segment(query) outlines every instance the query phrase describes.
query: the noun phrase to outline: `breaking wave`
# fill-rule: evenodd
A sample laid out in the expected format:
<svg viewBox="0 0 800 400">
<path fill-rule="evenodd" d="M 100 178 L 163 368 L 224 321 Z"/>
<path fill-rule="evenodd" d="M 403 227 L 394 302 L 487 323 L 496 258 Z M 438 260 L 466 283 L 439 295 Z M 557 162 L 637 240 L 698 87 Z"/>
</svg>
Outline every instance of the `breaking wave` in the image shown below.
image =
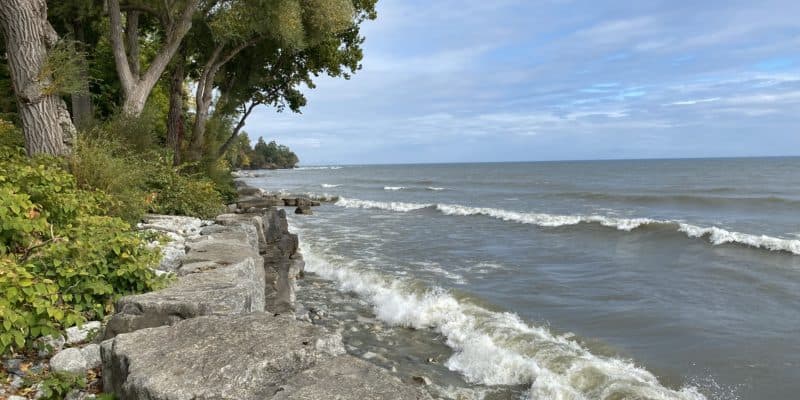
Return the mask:
<svg viewBox="0 0 800 400">
<path fill-rule="evenodd" d="M 565 215 L 512 211 L 503 209 L 457 205 L 370 201 L 357 199 L 339 198 L 336 205 L 348 208 L 377 209 L 400 212 L 408 212 L 424 209 L 432 209 L 445 215 L 458 216 L 486 216 L 505 221 L 534 225 L 544 227 L 555 227 L 575 225 L 584 223 L 597 224 L 623 231 L 630 231 L 648 225 L 654 225 L 672 227 L 692 238 L 706 238 L 712 245 L 735 244 L 774 251 L 782 251 L 800 255 L 800 240 L 788 239 L 762 235 L 756 235 L 731 231 L 716 227 L 703 227 L 686 223 L 680 221 L 643 218 L 627 218 L 597 215 Z"/>
<path fill-rule="evenodd" d="M 567 335 L 556 335 L 545 328 L 528 324 L 513 313 L 491 311 L 442 289 L 425 287 L 413 280 L 387 276 L 365 267 L 356 261 L 324 256 L 325 250 L 318 253 L 309 244 L 310 240 L 301 240 L 301 250 L 306 261 L 306 270 L 337 283 L 340 291 L 353 292 L 369 302 L 378 318 L 392 325 L 420 329 L 430 329 L 441 334 L 453 353 L 444 366 L 459 373 L 472 383 L 487 385 L 526 385 L 528 399 L 647 398 L 652 399 L 699 400 L 706 398 L 691 386 L 676 390 L 662 386 L 652 373 L 634 365 L 631 361 L 594 354 Z"/>
<path fill-rule="evenodd" d="M 385 186 L 383 189 L 387 191 L 397 191 L 406 189 L 405 187 L 399 186 Z"/>
<path fill-rule="evenodd" d="M 325 188 L 335 188 L 341 186 L 340 184 L 326 184 L 324 183 L 320 185 L 322 186 L 320 187 Z"/>
</svg>

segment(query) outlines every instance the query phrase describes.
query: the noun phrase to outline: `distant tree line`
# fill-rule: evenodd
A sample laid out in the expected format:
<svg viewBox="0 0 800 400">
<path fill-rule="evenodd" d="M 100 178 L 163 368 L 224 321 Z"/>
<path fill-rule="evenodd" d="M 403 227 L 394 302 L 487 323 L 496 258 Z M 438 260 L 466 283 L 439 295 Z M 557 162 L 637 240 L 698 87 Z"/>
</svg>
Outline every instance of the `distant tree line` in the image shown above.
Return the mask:
<svg viewBox="0 0 800 400">
<path fill-rule="evenodd" d="M 244 169 L 277 169 L 294 168 L 299 161 L 297 155 L 286 146 L 277 144 L 274 140 L 266 143 L 261 136 L 255 145 L 251 147 L 249 136 L 245 133 L 241 133 L 238 137 L 228 153 L 228 161 L 233 168 Z"/>
</svg>

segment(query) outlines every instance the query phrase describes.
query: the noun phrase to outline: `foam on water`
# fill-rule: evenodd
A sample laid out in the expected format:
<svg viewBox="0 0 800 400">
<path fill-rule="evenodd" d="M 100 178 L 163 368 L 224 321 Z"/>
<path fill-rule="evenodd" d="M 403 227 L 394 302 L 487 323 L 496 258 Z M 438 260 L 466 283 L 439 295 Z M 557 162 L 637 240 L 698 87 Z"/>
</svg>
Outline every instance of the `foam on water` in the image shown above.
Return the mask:
<svg viewBox="0 0 800 400">
<path fill-rule="evenodd" d="M 730 231 L 716 227 L 703 227 L 689 224 L 679 221 L 644 218 L 628 218 L 598 215 L 563 215 L 543 213 L 520 212 L 494 208 L 478 207 L 472 207 L 460 205 L 383 202 L 340 198 L 336 205 L 349 208 L 380 209 L 389 211 L 408 212 L 427 208 L 431 208 L 445 215 L 458 216 L 472 216 L 481 215 L 512 222 L 535 225 L 543 227 L 556 227 L 574 225 L 585 223 L 593 223 L 623 231 L 630 231 L 648 225 L 658 225 L 674 227 L 691 238 L 706 238 L 711 244 L 716 245 L 731 243 L 774 251 L 782 251 L 800 255 L 800 240 L 780 238 L 766 235 L 757 235 Z"/>
<path fill-rule="evenodd" d="M 385 186 L 383 189 L 387 191 L 397 191 L 406 189 L 405 187 L 399 186 Z"/>
<path fill-rule="evenodd" d="M 326 184 L 324 183 L 320 185 L 322 186 L 320 187 L 325 188 L 335 188 L 341 186 L 340 184 Z"/>
<path fill-rule="evenodd" d="M 387 276 L 365 267 L 354 260 L 347 260 L 341 257 L 326 257 L 309 244 L 309 240 L 301 239 L 301 248 L 306 261 L 306 270 L 337 283 L 340 290 L 355 293 L 370 303 L 378 319 L 392 325 L 420 329 L 431 329 L 443 335 L 447 344 L 454 352 L 444 365 L 462 374 L 468 382 L 486 385 L 527 385 L 530 399 L 646 398 L 651 399 L 706 399 L 695 389 L 690 387 L 675 390 L 662 386 L 654 375 L 626 360 L 595 355 L 567 336 L 555 335 L 545 328 L 529 325 L 513 313 L 489 311 L 440 288 L 426 288 L 411 280 Z M 302 237 L 305 232 L 297 230 Z"/>
<path fill-rule="evenodd" d="M 426 187 L 426 190 L 435 191 L 441 191 L 446 190 L 445 188 L 441 187 Z"/>
</svg>

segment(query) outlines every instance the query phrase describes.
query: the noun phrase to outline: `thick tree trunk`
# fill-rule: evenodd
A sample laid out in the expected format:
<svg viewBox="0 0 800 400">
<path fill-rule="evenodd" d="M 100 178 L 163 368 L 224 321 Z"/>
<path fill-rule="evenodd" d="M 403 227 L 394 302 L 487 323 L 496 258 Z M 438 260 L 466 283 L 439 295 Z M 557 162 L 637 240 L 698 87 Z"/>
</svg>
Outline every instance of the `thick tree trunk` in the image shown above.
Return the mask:
<svg viewBox="0 0 800 400">
<path fill-rule="evenodd" d="M 0 4 L 0 27 L 3 33 L 12 80 L 16 95 L 25 138 L 26 148 L 29 155 L 43 153 L 55 155 L 65 155 L 70 153 L 75 133 L 75 129 L 64 101 L 56 94 L 45 94 L 43 89 L 49 85 L 49 78 L 40 76 L 40 72 L 47 59 L 48 48 L 52 47 L 58 39 L 56 33 L 47 21 L 47 8 L 45 0 L 3 0 Z"/>
<path fill-rule="evenodd" d="M 183 111 L 183 85 L 185 77 L 183 57 L 179 57 L 173 65 L 170 81 L 170 92 L 168 122 L 168 144 L 174 153 L 173 164 L 178 166 L 181 162 L 181 147 L 184 137 L 185 125 Z"/>
<path fill-rule="evenodd" d="M 144 74 L 140 76 L 138 72 L 131 68 L 130 56 L 126 52 L 126 42 L 123 36 L 122 21 L 119 0 L 108 0 L 108 9 L 110 24 L 110 35 L 115 64 L 123 90 L 124 97 L 122 110 L 126 115 L 135 116 L 140 115 L 152 90 L 176 53 L 183 39 L 191 27 L 192 23 L 192 18 L 198 7 L 201 0 L 189 0 L 177 18 L 171 19 L 169 26 L 165 27 L 166 35 L 159 51 L 153 59 Z"/>
</svg>

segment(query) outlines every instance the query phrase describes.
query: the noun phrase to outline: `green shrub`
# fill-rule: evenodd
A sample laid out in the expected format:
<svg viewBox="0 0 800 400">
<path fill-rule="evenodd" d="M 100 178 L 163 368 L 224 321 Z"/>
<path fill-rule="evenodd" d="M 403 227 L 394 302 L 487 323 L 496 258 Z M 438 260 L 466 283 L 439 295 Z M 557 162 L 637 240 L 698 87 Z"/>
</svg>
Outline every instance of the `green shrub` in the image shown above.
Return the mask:
<svg viewBox="0 0 800 400">
<path fill-rule="evenodd" d="M 86 377 L 81 375 L 62 372 L 50 372 L 41 382 L 42 400 L 58 400 L 65 399 L 68 393 L 75 389 L 82 389 L 86 387 Z"/>
<path fill-rule="evenodd" d="M 0 225 L 0 354 L 31 345 L 36 338 L 82 322 L 87 318 L 100 318 L 110 311 L 114 300 L 124 294 L 149 291 L 163 284 L 151 268 L 158 262 L 159 253 L 146 247 L 147 241 L 143 233 L 135 232 L 124 220 L 106 215 L 109 198 L 101 192 L 78 189 L 75 177 L 64 170 L 62 161 L 54 158 L 28 159 L 21 148 L 11 145 L 0 145 Z M 3 137 L 0 143 L 7 143 Z"/>
<path fill-rule="evenodd" d="M 192 176 L 184 176 L 172 167 L 163 166 L 157 169 L 157 172 L 149 176 L 147 184 L 151 194 L 149 206 L 151 212 L 163 214 L 173 214 L 194 216 L 202 218 L 212 218 L 222 211 L 223 201 L 213 181 L 196 175 Z"/>
<path fill-rule="evenodd" d="M 78 186 L 83 189 L 92 190 L 98 190 L 109 195 L 105 206 L 108 210 L 109 215 L 119 217 L 130 223 L 137 223 L 147 211 L 148 207 L 146 202 L 147 194 L 145 181 L 148 173 L 147 168 L 143 168 L 145 161 L 129 153 L 116 141 L 105 138 L 80 137 L 75 153 L 69 158 L 69 170 L 75 176 Z"/>
</svg>

